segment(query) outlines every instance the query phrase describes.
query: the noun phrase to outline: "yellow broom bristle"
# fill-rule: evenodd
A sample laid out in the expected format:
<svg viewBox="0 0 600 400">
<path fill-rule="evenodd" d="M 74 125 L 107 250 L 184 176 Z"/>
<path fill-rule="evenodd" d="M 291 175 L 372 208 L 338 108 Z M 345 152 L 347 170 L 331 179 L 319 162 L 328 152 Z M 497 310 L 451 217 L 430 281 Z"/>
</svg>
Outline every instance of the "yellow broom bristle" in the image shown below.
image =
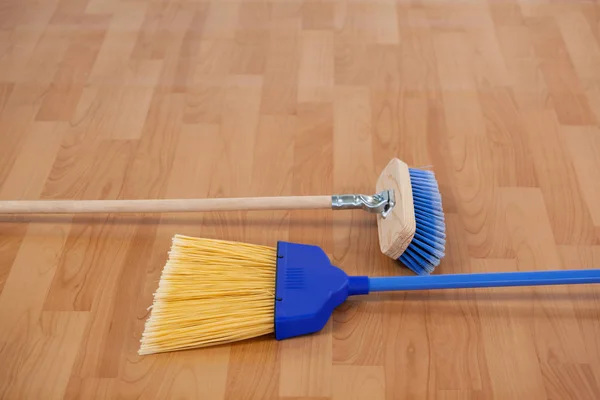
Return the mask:
<svg viewBox="0 0 600 400">
<path fill-rule="evenodd" d="M 141 340 L 140 355 L 217 345 L 252 338 L 274 332 L 274 307 L 277 248 L 229 241 L 175 235 L 157 290 L 154 294 L 154 301 Z"/>
</svg>

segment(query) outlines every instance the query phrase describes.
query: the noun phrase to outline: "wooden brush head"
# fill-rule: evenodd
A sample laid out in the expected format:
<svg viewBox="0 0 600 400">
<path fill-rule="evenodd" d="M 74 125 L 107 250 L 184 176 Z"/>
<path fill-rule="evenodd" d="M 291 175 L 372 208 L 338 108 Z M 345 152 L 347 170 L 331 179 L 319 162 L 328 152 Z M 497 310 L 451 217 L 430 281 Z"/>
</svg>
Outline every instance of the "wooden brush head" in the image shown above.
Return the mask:
<svg viewBox="0 0 600 400">
<path fill-rule="evenodd" d="M 393 190 L 395 194 L 395 205 L 390 213 L 384 218 L 379 214 L 377 218 L 380 248 L 383 253 L 394 259 L 398 259 L 412 241 L 416 230 L 416 223 L 414 209 L 412 189 L 408 165 L 397 158 L 393 158 L 387 165 L 378 178 L 376 185 L 376 191 L 380 192 L 384 190 Z"/>
</svg>

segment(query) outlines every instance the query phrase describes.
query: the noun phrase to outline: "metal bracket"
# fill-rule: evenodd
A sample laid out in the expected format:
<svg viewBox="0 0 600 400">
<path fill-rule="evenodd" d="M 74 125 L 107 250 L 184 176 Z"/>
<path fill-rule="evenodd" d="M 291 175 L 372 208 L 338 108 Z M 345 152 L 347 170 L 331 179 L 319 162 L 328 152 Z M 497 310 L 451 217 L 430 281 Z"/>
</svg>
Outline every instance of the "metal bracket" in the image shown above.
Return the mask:
<svg viewBox="0 0 600 400">
<path fill-rule="evenodd" d="M 332 209 L 336 210 L 343 209 L 362 209 L 372 213 L 376 213 L 381 214 L 383 218 L 387 217 L 395 205 L 395 196 L 393 190 L 386 190 L 371 196 L 359 194 L 339 195 L 332 195 Z"/>
</svg>

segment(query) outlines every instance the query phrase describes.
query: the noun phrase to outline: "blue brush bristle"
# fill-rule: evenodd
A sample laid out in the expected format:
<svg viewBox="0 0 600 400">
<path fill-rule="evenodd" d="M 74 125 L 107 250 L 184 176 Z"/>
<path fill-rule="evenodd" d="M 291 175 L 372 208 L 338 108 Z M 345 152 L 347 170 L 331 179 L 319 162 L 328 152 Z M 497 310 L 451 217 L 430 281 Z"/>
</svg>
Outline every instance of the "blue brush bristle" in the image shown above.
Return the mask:
<svg viewBox="0 0 600 400">
<path fill-rule="evenodd" d="M 412 241 L 404 253 L 400 256 L 399 260 L 416 274 L 423 275 L 430 274 L 439 264 L 445 253 L 445 221 L 442 206 L 442 201 L 435 175 L 432 171 L 409 168 L 409 172 L 411 181 L 416 221 L 416 231 Z"/>
</svg>

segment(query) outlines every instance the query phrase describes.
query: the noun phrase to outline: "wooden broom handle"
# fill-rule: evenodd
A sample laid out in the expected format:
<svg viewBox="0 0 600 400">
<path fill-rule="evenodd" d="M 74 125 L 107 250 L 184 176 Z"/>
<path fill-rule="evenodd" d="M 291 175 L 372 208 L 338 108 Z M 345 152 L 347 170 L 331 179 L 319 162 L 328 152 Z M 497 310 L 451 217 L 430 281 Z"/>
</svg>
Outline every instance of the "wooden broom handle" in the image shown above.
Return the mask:
<svg viewBox="0 0 600 400">
<path fill-rule="evenodd" d="M 0 214 L 29 214 L 33 213 L 48 214 L 64 213 L 68 214 L 81 213 L 148 213 L 210 211 L 259 210 L 325 209 L 332 209 L 332 196 L 295 196 L 273 197 L 223 198 L 189 199 L 124 200 L 38 200 L 0 201 Z"/>
</svg>

